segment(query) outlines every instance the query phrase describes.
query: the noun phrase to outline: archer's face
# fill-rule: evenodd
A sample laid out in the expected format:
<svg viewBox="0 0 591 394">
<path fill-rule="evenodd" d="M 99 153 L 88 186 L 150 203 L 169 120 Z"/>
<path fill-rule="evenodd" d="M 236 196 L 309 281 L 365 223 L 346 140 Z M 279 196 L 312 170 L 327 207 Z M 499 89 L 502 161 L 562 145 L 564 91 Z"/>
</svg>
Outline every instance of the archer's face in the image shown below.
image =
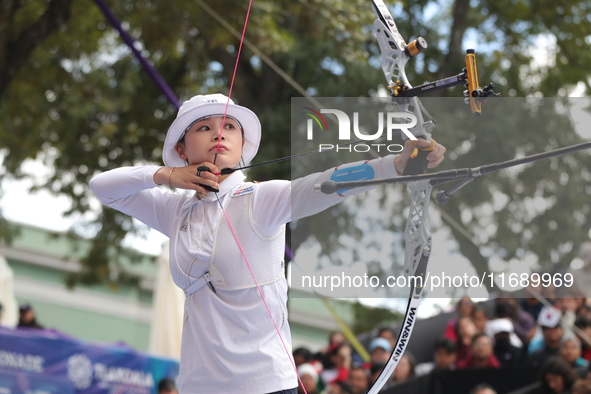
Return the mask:
<svg viewBox="0 0 591 394">
<path fill-rule="evenodd" d="M 222 124 L 223 116 L 203 119 L 191 126 L 185 135 L 184 139 L 184 143 L 178 143 L 175 148 L 181 159 L 188 160 L 189 165 L 198 164 L 205 162 L 215 163 L 217 167 L 221 169 L 226 167 L 233 168 L 238 165 L 242 154 L 242 148 L 244 141 L 240 127 L 236 120 L 226 117 L 225 121 L 222 129 Z"/>
</svg>

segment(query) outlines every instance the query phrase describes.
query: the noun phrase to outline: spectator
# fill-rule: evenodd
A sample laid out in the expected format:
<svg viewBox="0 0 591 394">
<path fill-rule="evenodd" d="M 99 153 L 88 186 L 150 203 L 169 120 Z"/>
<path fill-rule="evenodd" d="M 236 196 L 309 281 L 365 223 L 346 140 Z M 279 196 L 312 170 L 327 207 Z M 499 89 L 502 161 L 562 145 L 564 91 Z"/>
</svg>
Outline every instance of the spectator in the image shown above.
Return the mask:
<svg viewBox="0 0 591 394">
<path fill-rule="evenodd" d="M 329 344 L 327 350 L 331 348 L 334 344 L 341 344 L 346 342 L 346 338 L 345 338 L 344 334 L 338 331 L 334 331 L 329 334 Z"/>
<path fill-rule="evenodd" d="M 574 383 L 572 390 L 572 394 L 591 394 L 591 380 L 590 380 L 584 379 L 586 380 L 579 380 Z"/>
<path fill-rule="evenodd" d="M 543 307 L 543 305 L 537 298 L 533 297 L 529 297 L 521 300 L 520 305 L 521 309 L 528 313 L 532 317 L 534 321 L 537 321 L 539 315 Z M 533 291 L 538 292 L 537 289 L 533 288 Z"/>
<path fill-rule="evenodd" d="M 323 360 L 324 364 L 328 358 L 328 354 L 332 348 L 337 345 L 342 343 L 346 343 L 346 340 L 345 335 L 338 331 L 333 331 L 329 333 L 328 340 L 328 344 L 325 348 L 321 349 L 319 353 L 320 353 L 324 355 Z"/>
<path fill-rule="evenodd" d="M 353 367 L 349 372 L 349 377 L 347 381 L 352 389 L 352 394 L 365 394 L 369 386 L 369 382 L 367 370 L 363 368 L 359 367 Z"/>
<path fill-rule="evenodd" d="M 495 318 L 509 318 L 513 323 L 515 333 L 522 343 L 523 345 L 528 344 L 535 333 L 536 326 L 535 325 L 535 321 L 531 315 L 520 308 L 515 299 L 511 297 L 499 298 L 495 300 Z M 514 343 L 515 347 L 520 344 Z"/>
<path fill-rule="evenodd" d="M 389 359 L 392 348 L 389 341 L 384 338 L 378 338 L 374 338 L 370 344 L 370 363 L 386 363 Z"/>
<path fill-rule="evenodd" d="M 317 394 L 319 393 L 317 389 L 318 381 L 318 372 L 315 367 L 307 363 L 303 363 L 297 368 L 297 372 L 300 378 L 305 390 L 309 394 Z M 304 390 L 302 389 L 301 385 L 298 385 L 298 393 L 303 394 Z"/>
<path fill-rule="evenodd" d="M 471 356 L 467 359 L 458 361 L 457 366 L 458 369 L 476 368 L 499 368 L 500 364 L 493 352 L 493 347 L 490 338 L 485 334 L 476 334 L 473 339 Z"/>
<path fill-rule="evenodd" d="M 509 327 L 506 323 L 507 321 L 510 325 L 509 339 L 512 345 L 520 349 L 524 348 L 524 345 L 520 338 L 515 334 L 515 328 L 512 319 L 508 318 L 499 318 L 491 320 L 487 323 L 487 327 L 484 332 L 492 339 L 494 339 L 494 335 L 498 332 L 492 332 L 494 331 L 498 331 L 498 327 Z"/>
<path fill-rule="evenodd" d="M 397 336 L 394 330 L 390 328 L 386 327 L 383 327 L 379 329 L 377 336 L 385 339 L 389 341 L 390 343 L 391 348 L 394 348 L 397 338 Z"/>
<path fill-rule="evenodd" d="M 472 341 L 476 333 L 476 328 L 472 320 L 468 317 L 463 317 L 458 320 L 456 327 L 456 339 L 457 359 L 456 364 L 463 360 L 468 359 L 471 355 Z"/>
<path fill-rule="evenodd" d="M 488 322 L 489 318 L 484 308 L 480 307 L 475 307 L 473 310 L 471 317 L 476 327 L 477 334 L 478 333 L 484 333 Z"/>
<path fill-rule="evenodd" d="M 447 338 L 441 338 L 436 342 L 434 352 L 434 362 L 420 363 L 415 369 L 416 375 L 420 376 L 430 373 L 433 369 L 442 370 L 455 370 L 456 355 L 456 344 Z"/>
<path fill-rule="evenodd" d="M 565 394 L 570 393 L 572 387 L 577 379 L 577 376 L 570 366 L 565 361 L 558 357 L 549 357 L 544 363 L 541 368 L 540 375 L 542 394 Z"/>
<path fill-rule="evenodd" d="M 564 327 L 571 328 L 574 324 L 576 320 L 576 310 L 580 307 L 581 303 L 581 299 L 577 297 L 577 293 L 570 291 L 563 291 L 565 290 L 559 292 L 560 296 L 556 301 L 554 305 L 557 309 L 561 310 L 562 314 L 562 319 Z"/>
<path fill-rule="evenodd" d="M 400 384 L 415 376 L 415 370 L 416 362 L 413 356 L 407 352 L 401 357 L 401 358 L 393 373 L 393 379 L 392 379 L 395 384 Z"/>
<path fill-rule="evenodd" d="M 376 362 L 378 363 L 372 363 L 370 367 L 369 382 L 370 385 L 373 385 L 381 373 L 386 364 L 387 363 L 380 362 Z M 384 387 L 384 389 L 388 387 L 390 387 L 387 383 Z"/>
<path fill-rule="evenodd" d="M 590 307 L 583 302 L 577 309 L 576 314 L 577 317 L 585 317 L 591 319 L 591 307 Z"/>
<path fill-rule="evenodd" d="M 333 383 L 329 386 L 327 392 L 326 390 L 326 394 L 352 394 L 353 392 L 351 387 L 348 383 L 341 381 Z"/>
<path fill-rule="evenodd" d="M 509 366 L 513 366 L 521 364 L 522 358 L 522 349 L 516 346 L 511 343 L 511 334 L 513 334 L 513 323 L 507 319 L 496 319 L 489 322 L 487 329 L 487 333 L 494 341 L 494 352 L 495 356 L 503 367 Z"/>
<path fill-rule="evenodd" d="M 457 356 L 456 349 L 456 345 L 452 342 L 446 339 L 442 339 L 436 343 L 434 357 L 435 367 L 439 370 L 454 370 Z"/>
<path fill-rule="evenodd" d="M 176 384 L 174 380 L 170 378 L 163 378 L 158 384 L 158 394 L 179 394 Z"/>
<path fill-rule="evenodd" d="M 305 363 L 309 363 L 313 360 L 313 356 L 310 350 L 304 347 L 299 347 L 293 351 L 293 356 L 296 367 L 296 368 Z"/>
<path fill-rule="evenodd" d="M 588 340 L 591 340 L 591 318 L 582 315 L 577 318 L 574 325 L 581 331 L 584 333 L 587 338 L 580 337 L 578 333 L 576 334 L 580 341 L 582 345 L 582 357 L 587 361 L 591 360 L 591 343 L 588 342 Z"/>
<path fill-rule="evenodd" d="M 36 322 L 36 316 L 35 312 L 29 304 L 22 304 L 19 309 L 19 321 L 17 327 L 20 328 L 29 328 L 42 329 L 45 328 Z"/>
<path fill-rule="evenodd" d="M 561 312 L 554 308 L 545 307 L 540 314 L 538 322 L 542 329 L 542 339 L 541 344 L 531 344 L 536 346 L 537 350 L 530 349 L 528 364 L 535 367 L 539 367 L 549 358 L 558 354 L 558 350 L 564 334 L 564 330 L 561 324 Z"/>
<path fill-rule="evenodd" d="M 574 336 L 570 336 L 563 338 L 559 350 L 559 356 L 569 364 L 577 373 L 581 377 L 585 377 L 589 365 L 588 361 L 581 357 L 581 346 L 579 340 Z"/>
<path fill-rule="evenodd" d="M 490 385 L 486 384 L 479 384 L 470 391 L 470 394 L 497 394 L 497 392 Z"/>
<path fill-rule="evenodd" d="M 326 386 L 331 383 L 346 381 L 348 377 L 348 373 L 351 366 L 351 349 L 349 345 L 344 343 L 334 343 L 328 353 L 328 361 L 320 375 L 323 384 Z"/>
<path fill-rule="evenodd" d="M 462 317 L 471 317 L 474 307 L 472 300 L 468 297 L 464 297 L 457 303 L 456 310 L 460 317 L 451 318 L 448 322 L 443 336 L 453 341 L 457 341 L 457 324 Z"/>
</svg>

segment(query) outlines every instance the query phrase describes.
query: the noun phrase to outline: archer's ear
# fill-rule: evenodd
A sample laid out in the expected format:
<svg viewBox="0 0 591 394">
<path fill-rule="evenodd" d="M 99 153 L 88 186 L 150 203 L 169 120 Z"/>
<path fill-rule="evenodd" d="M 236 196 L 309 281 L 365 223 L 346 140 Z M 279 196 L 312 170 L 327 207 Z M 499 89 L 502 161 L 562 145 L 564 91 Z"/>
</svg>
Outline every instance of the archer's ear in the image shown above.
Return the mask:
<svg viewBox="0 0 591 394">
<path fill-rule="evenodd" d="M 174 148 L 177 153 L 182 160 L 187 160 L 187 157 L 185 153 L 185 148 L 184 144 L 180 143 L 177 143 Z"/>
</svg>

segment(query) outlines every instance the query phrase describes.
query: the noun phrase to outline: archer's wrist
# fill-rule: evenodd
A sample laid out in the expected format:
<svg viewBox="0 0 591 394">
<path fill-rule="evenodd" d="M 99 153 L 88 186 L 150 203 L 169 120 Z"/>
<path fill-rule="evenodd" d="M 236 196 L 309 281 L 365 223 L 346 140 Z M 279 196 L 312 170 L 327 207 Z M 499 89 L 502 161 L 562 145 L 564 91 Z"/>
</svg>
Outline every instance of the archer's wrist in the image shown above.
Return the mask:
<svg viewBox="0 0 591 394">
<path fill-rule="evenodd" d="M 168 181 L 168 176 L 170 172 L 172 169 L 171 167 L 161 166 L 154 174 L 153 179 L 155 183 L 156 184 L 160 186 L 161 185 L 166 185 Z"/>
</svg>

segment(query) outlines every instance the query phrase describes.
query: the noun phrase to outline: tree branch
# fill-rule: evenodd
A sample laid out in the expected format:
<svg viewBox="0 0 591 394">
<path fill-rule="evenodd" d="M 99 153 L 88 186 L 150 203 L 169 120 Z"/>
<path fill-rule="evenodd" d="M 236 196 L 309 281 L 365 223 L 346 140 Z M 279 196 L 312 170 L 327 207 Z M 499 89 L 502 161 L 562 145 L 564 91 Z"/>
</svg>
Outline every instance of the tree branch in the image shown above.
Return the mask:
<svg viewBox="0 0 591 394">
<path fill-rule="evenodd" d="M 442 77 L 446 77 L 450 75 L 457 74 L 460 69 L 463 62 L 462 44 L 464 35 L 467 28 L 467 22 L 469 9 L 470 7 L 469 0 L 456 0 L 454 5 L 453 14 L 453 21 L 450 33 L 450 38 L 448 48 L 448 52 L 444 60 L 440 73 Z"/>
<path fill-rule="evenodd" d="M 71 6 L 74 0 L 51 0 L 45 12 L 39 19 L 23 30 L 19 37 L 14 40 L 10 38 L 3 42 L 1 40 L 0 54 L 4 54 L 0 59 L 5 59 L 0 61 L 0 98 L 13 78 L 28 60 L 32 52 L 44 40 L 66 23 L 70 15 Z M 11 28 L 10 22 L 13 18 L 19 3 L 15 1 L 10 1 L 2 5 L 0 12 L 2 19 L 0 22 L 0 37 L 11 37 L 11 33 L 5 30 Z M 8 21 L 5 19 L 6 13 L 10 14 Z M 9 33 L 5 35 L 1 33 Z"/>
</svg>

